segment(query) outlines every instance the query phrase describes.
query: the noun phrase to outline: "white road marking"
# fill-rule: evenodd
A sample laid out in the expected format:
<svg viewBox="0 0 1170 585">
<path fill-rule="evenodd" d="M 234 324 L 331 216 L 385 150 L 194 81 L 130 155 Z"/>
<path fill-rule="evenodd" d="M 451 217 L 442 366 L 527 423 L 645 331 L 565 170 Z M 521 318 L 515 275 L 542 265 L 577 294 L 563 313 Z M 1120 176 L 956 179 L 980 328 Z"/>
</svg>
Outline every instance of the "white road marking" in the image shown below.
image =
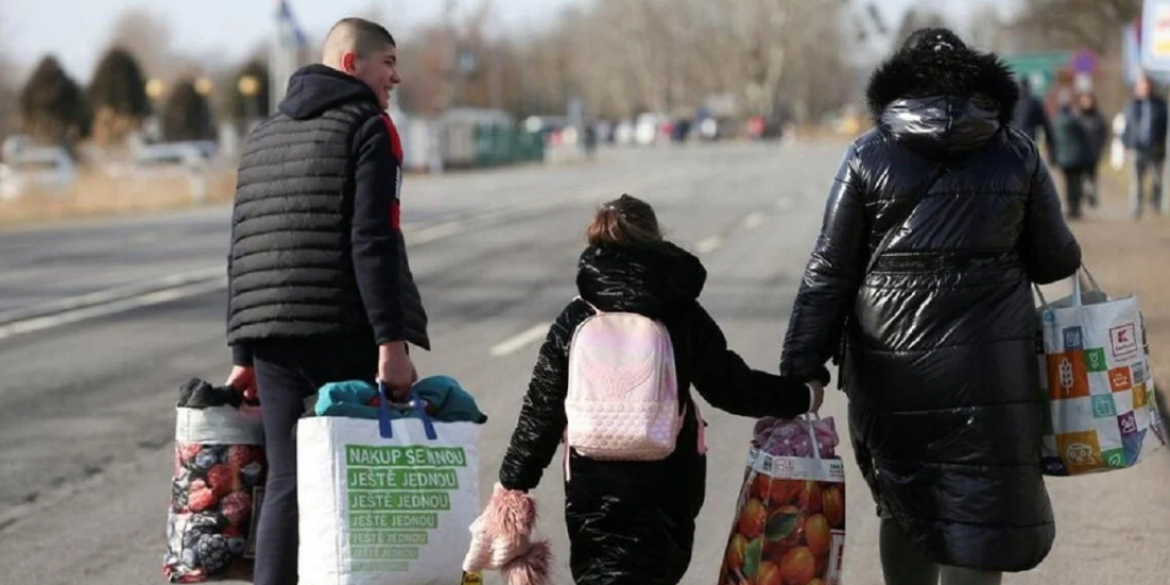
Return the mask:
<svg viewBox="0 0 1170 585">
<path fill-rule="evenodd" d="M 463 222 L 456 220 L 450 222 L 436 225 L 411 232 L 409 231 L 403 231 L 408 245 L 415 245 L 427 243 L 439 240 L 456 234 L 464 229 Z"/>
<path fill-rule="evenodd" d="M 163 240 L 164 234 L 160 232 L 147 232 L 145 233 L 139 234 L 130 240 L 132 244 L 141 245 L 155 243 Z"/>
<path fill-rule="evenodd" d="M 723 238 L 720 236 L 713 236 L 698 242 L 695 246 L 695 250 L 700 254 L 707 254 L 713 252 L 722 246 L 723 242 Z"/>
<path fill-rule="evenodd" d="M 98 317 L 108 316 L 132 310 L 218 291 L 227 286 L 227 275 L 209 281 L 169 288 L 152 292 L 142 295 L 93 306 L 67 311 L 21 321 L 16 321 L 0 327 L 0 339 L 20 334 L 43 330 Z"/>
<path fill-rule="evenodd" d="M 111 315 L 221 290 L 227 286 L 226 268 L 221 265 L 166 276 L 149 281 L 118 286 L 103 290 L 31 306 L 0 312 L 0 339 L 26 333 L 48 329 L 84 320 Z M 512 219 L 522 219 L 560 205 L 559 201 L 552 200 L 531 204 L 520 205 L 489 211 L 473 218 L 457 219 L 440 223 L 432 221 L 404 223 L 403 227 L 408 245 L 416 245 L 445 239 L 473 228 L 507 222 Z M 498 356 L 510 354 L 539 339 L 549 325 L 541 325 L 499 345 L 493 349 L 493 354 Z"/>
<path fill-rule="evenodd" d="M 541 323 L 530 328 L 498 344 L 491 349 L 491 354 L 496 357 L 503 357 L 514 353 L 525 347 L 543 339 L 546 335 L 551 325 L 547 323 Z"/>
<path fill-rule="evenodd" d="M 212 266 L 177 274 L 168 275 L 157 279 L 118 286 L 96 292 L 73 296 L 45 303 L 0 312 L 0 323 L 7 323 L 40 317 L 55 313 L 59 313 L 144 295 L 164 289 L 168 289 L 203 281 L 225 275 L 226 269 L 222 266 Z"/>
<path fill-rule="evenodd" d="M 762 225 L 765 219 L 765 214 L 758 212 L 753 212 L 744 218 L 742 225 L 743 229 L 748 230 L 752 230 L 757 228 Z"/>
<path fill-rule="evenodd" d="M 123 285 L 36 305 L 0 312 L 0 340 L 25 333 L 48 329 L 93 318 L 101 317 L 217 291 L 227 287 L 226 267 L 219 265 L 166 276 L 148 281 Z M 403 224 L 409 245 L 435 241 L 455 235 L 466 229 L 469 222 L 455 220 L 428 226 L 411 233 L 411 228 L 420 223 Z M 493 214 L 489 218 L 494 221 L 499 217 Z"/>
<path fill-rule="evenodd" d="M 559 205 L 563 202 L 551 200 L 539 203 L 519 205 L 487 211 L 475 216 L 426 226 L 419 229 L 410 230 L 410 226 L 403 226 L 405 238 L 408 245 L 419 245 L 439 240 L 476 228 L 490 226 L 509 221 L 524 219 Z"/>
</svg>

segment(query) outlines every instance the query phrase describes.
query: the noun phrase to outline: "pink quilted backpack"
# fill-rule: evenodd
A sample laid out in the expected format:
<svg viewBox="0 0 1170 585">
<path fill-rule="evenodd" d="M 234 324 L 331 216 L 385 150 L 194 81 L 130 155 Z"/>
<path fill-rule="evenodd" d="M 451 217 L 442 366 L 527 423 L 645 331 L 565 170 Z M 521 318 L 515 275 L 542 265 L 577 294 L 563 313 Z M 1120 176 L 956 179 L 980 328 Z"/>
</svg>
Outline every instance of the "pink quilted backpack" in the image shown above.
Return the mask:
<svg viewBox="0 0 1170 585">
<path fill-rule="evenodd" d="M 589 317 L 576 329 L 570 347 L 567 397 L 565 405 L 567 417 L 566 444 L 582 455 L 600 460 L 654 461 L 664 459 L 675 450 L 676 440 L 683 423 L 683 415 L 679 410 L 679 391 L 676 376 L 674 350 L 668 330 L 662 323 L 638 314 L 626 312 L 603 312 L 593 307 L 597 314 Z"/>
</svg>

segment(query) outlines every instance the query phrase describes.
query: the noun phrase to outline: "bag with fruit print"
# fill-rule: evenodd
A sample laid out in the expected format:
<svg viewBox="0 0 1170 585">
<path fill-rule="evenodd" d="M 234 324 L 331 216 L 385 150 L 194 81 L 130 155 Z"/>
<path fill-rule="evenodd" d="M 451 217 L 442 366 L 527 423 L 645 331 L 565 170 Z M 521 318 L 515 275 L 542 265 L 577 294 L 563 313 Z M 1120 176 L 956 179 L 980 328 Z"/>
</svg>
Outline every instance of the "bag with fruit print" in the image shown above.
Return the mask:
<svg viewBox="0 0 1170 585">
<path fill-rule="evenodd" d="M 843 462 L 832 452 L 838 441 L 831 418 L 822 420 L 814 416 L 789 420 L 763 419 L 756 426 L 757 437 L 749 451 L 743 485 L 737 503 L 734 521 L 719 575 L 718 585 L 839 585 L 845 541 L 845 476 Z"/>
<path fill-rule="evenodd" d="M 1157 406 L 1145 330 L 1137 297 L 1111 298 L 1106 295 L 1088 270 L 1082 267 L 1073 278 L 1073 295 L 1049 304 L 1037 286 L 1036 291 L 1040 299 L 1037 352 L 1040 363 L 1040 392 L 1048 399 L 1042 457 L 1044 473 L 1053 476 L 1074 476 L 1133 467 L 1163 445 L 1166 438 Z M 1086 276 L 1093 290 L 1082 290 L 1081 275 Z"/>
<path fill-rule="evenodd" d="M 192 380 L 182 387 L 176 413 L 175 456 L 170 508 L 168 513 L 163 573 L 171 583 L 192 583 L 223 580 L 252 580 L 252 571 L 254 519 L 262 499 L 267 466 L 263 444 L 263 429 L 259 407 L 245 402 L 240 393 L 229 387 L 214 387 L 201 380 Z"/>
</svg>

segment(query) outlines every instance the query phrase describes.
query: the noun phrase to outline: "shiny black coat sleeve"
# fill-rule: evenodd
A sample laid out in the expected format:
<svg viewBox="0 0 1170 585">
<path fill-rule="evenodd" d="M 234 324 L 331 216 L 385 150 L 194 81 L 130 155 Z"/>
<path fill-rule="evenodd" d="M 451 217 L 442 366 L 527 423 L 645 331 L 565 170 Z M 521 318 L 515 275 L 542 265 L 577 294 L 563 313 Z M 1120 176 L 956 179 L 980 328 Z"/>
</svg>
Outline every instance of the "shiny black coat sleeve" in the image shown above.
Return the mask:
<svg viewBox="0 0 1170 585">
<path fill-rule="evenodd" d="M 851 310 L 865 266 L 866 256 L 865 252 L 868 229 L 865 219 L 865 187 L 859 169 L 857 149 L 854 145 L 848 149 L 834 179 L 827 201 L 821 231 L 804 274 L 792 311 L 781 357 L 780 374 L 802 380 L 817 379 L 837 346 L 844 320 Z"/>
<path fill-rule="evenodd" d="M 526 491 L 535 488 L 539 483 L 545 469 L 551 462 L 561 441 L 567 423 L 564 403 L 567 394 L 569 345 L 576 328 L 591 312 L 583 302 L 577 301 L 568 306 L 552 325 L 540 350 L 527 393 L 524 399 L 518 421 L 502 463 L 499 475 L 500 483 L 507 489 Z"/>
<path fill-rule="evenodd" d="M 750 368 L 739 354 L 729 349 L 723 332 L 706 311 L 697 302 L 692 310 L 690 322 L 690 362 L 692 381 L 695 388 L 712 406 L 733 414 L 757 418 L 768 416 L 791 418 L 807 412 L 811 405 L 810 391 L 803 382 Z"/>
<path fill-rule="evenodd" d="M 1082 255 L 1080 246 L 1064 218 L 1057 190 L 1046 165 L 1036 153 L 1035 158 L 1036 168 L 1026 206 L 1024 221 L 1020 234 L 1020 254 L 1029 278 L 1035 283 L 1046 284 L 1072 276 L 1081 265 Z"/>
</svg>

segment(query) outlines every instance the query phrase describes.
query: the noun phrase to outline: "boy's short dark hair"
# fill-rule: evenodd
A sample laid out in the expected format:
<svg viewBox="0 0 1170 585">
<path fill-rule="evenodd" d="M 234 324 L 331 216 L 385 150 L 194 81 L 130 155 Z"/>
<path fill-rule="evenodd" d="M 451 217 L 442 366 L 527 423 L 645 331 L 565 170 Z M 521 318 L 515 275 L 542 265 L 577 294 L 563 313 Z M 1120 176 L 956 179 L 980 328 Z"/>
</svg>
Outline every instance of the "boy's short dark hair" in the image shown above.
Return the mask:
<svg viewBox="0 0 1170 585">
<path fill-rule="evenodd" d="M 372 21 L 357 17 L 348 17 L 337 22 L 330 30 L 327 39 L 334 39 L 335 35 L 343 35 L 347 40 L 352 39 L 352 50 L 360 57 L 366 57 L 372 52 L 384 49 L 388 46 L 396 47 L 396 41 L 386 28 Z"/>
</svg>

